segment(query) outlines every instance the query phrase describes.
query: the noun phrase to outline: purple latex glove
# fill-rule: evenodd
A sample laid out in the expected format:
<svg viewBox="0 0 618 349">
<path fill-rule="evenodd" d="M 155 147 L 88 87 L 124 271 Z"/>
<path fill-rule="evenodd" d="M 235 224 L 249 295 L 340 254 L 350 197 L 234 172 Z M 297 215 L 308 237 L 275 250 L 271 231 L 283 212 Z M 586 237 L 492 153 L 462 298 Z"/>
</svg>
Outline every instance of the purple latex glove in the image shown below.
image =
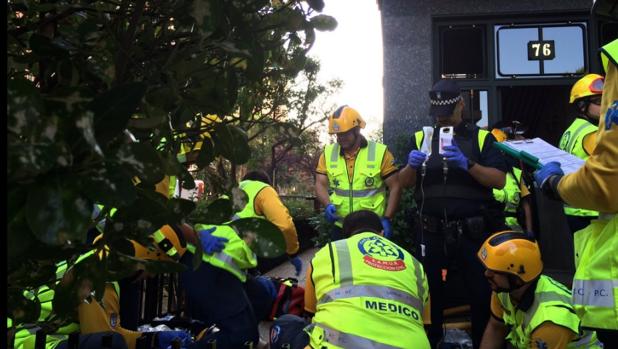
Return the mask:
<svg viewBox="0 0 618 349">
<path fill-rule="evenodd" d="M 468 158 L 462 153 L 460 149 L 453 138 L 452 145 L 444 147 L 443 156 L 446 158 L 447 162 L 467 171 L 468 169 Z"/>
<path fill-rule="evenodd" d="M 425 153 L 418 150 L 413 150 L 409 153 L 408 157 L 408 161 L 407 163 L 411 168 L 416 169 L 420 168 L 420 167 L 427 157 Z"/>
</svg>

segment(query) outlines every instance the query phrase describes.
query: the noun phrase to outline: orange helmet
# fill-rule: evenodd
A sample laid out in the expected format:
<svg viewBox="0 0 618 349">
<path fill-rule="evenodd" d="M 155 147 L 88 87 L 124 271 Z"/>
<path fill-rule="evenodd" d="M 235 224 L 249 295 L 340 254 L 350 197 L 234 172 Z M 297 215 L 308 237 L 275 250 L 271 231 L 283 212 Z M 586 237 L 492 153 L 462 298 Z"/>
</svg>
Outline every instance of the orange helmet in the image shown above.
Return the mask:
<svg viewBox="0 0 618 349">
<path fill-rule="evenodd" d="M 569 103 L 573 103 L 577 100 L 582 98 L 591 96 L 596 95 L 601 95 L 603 88 L 604 84 L 604 80 L 603 76 L 596 74 L 587 74 L 576 82 L 573 86 L 571 90 Z"/>
<path fill-rule="evenodd" d="M 541 274 L 543 267 L 540 250 L 536 240 L 528 236 L 524 233 L 512 231 L 504 231 L 492 235 L 482 245 L 477 254 L 478 257 L 485 268 L 497 272 L 511 274 L 518 277 L 523 281 L 527 283 L 535 279 Z"/>
<path fill-rule="evenodd" d="M 186 252 L 186 244 L 184 241 L 184 237 L 179 237 L 179 235 L 184 235 L 182 231 L 186 228 L 183 226 L 176 229 L 169 225 L 165 225 L 152 235 L 155 241 L 155 247 L 147 247 L 133 240 L 131 242 L 134 248 L 134 257 L 147 260 L 164 260 L 171 261 L 175 258 L 179 258 Z M 163 250 L 166 249 L 167 253 Z"/>
<path fill-rule="evenodd" d="M 504 142 L 508 137 L 506 133 L 501 129 L 497 128 L 493 128 L 495 129 L 492 129 L 491 134 L 495 136 L 496 140 L 499 142 Z"/>
<path fill-rule="evenodd" d="M 346 105 L 343 105 L 336 110 L 328 119 L 329 123 L 329 134 L 344 133 L 357 126 L 361 128 L 365 128 L 366 124 L 358 112 L 354 109 Z"/>
</svg>

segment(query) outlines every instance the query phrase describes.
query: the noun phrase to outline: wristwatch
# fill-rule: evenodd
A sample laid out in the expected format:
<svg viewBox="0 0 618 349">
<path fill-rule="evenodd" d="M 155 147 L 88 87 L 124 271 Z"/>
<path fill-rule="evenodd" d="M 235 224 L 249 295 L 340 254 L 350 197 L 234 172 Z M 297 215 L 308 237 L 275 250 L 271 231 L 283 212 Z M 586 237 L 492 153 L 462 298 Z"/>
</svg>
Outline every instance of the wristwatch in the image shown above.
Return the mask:
<svg viewBox="0 0 618 349">
<path fill-rule="evenodd" d="M 476 162 L 470 159 L 467 159 L 467 169 L 469 170 L 474 166 L 476 165 Z"/>
</svg>

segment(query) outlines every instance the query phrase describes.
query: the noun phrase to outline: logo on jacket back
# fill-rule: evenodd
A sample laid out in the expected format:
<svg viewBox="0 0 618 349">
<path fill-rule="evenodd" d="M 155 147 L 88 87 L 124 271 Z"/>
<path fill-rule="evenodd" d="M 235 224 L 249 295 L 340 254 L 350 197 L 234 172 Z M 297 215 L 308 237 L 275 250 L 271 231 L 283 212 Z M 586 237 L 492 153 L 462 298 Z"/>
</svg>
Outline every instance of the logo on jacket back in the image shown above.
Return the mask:
<svg viewBox="0 0 618 349">
<path fill-rule="evenodd" d="M 364 255 L 363 259 L 364 263 L 374 268 L 391 271 L 398 271 L 406 269 L 406 265 L 404 261 L 404 255 L 402 250 L 386 239 L 378 236 L 372 236 L 360 240 L 358 244 L 359 251 Z"/>
</svg>

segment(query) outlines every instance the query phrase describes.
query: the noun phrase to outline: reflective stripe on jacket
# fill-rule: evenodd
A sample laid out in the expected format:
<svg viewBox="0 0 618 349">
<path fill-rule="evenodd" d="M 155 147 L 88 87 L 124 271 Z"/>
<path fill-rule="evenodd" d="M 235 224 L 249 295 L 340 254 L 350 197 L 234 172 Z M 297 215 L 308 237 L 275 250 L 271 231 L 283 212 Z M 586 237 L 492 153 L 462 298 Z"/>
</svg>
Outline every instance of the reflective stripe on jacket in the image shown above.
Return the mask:
<svg viewBox="0 0 618 349">
<path fill-rule="evenodd" d="M 574 237 L 576 260 L 576 270 L 573 282 L 573 301 L 575 309 L 582 320 L 582 326 L 612 330 L 618 330 L 618 215 L 614 214 L 610 219 L 603 219 L 593 220 L 589 226 L 577 232 Z"/>
<path fill-rule="evenodd" d="M 355 160 L 352 178 L 348 177 L 348 168 L 339 144 L 330 144 L 325 147 L 324 154 L 331 193 L 330 202 L 337 208 L 337 213 L 342 219 L 335 223 L 341 227 L 343 218 L 353 211 L 364 209 L 369 210 L 383 217 L 386 205 L 386 197 L 385 186 L 381 176 L 381 165 L 387 148 L 384 144 L 368 141 L 367 146 L 360 148 Z"/>
<path fill-rule="evenodd" d="M 424 330 L 422 315 L 428 300 L 428 285 L 422 265 L 407 252 L 387 239 L 370 232 L 355 235 L 347 239 L 332 242 L 318 251 L 312 261 L 313 268 L 312 279 L 314 283 L 317 302 L 316 312 L 311 325 L 305 330 L 309 333 L 311 346 L 317 348 L 429 348 L 429 343 Z"/>
<path fill-rule="evenodd" d="M 516 348 L 521 349 L 531 348 L 530 339 L 535 329 L 545 322 L 549 321 L 557 325 L 565 327 L 578 335 L 566 348 L 601 348 L 594 331 L 580 331 L 580 320 L 574 312 L 570 292 L 565 286 L 545 275 L 541 275 L 537 282 L 533 301 L 530 307 L 525 311 L 512 304 L 509 293 L 505 292 L 496 294 L 504 310 L 503 317 L 505 324 L 510 331 L 505 338 Z"/>
<path fill-rule="evenodd" d="M 195 224 L 195 231 L 205 230 L 216 226 L 216 230 L 211 235 L 228 239 L 223 250 L 219 252 L 209 255 L 205 253 L 202 254 L 202 260 L 207 263 L 227 271 L 239 278 L 241 282 L 246 282 L 246 269 L 257 267 L 257 257 L 244 240 L 240 238 L 236 232 L 232 227 L 224 225 L 213 225 Z M 188 244 L 187 249 L 194 254 L 195 246 Z"/>
</svg>

